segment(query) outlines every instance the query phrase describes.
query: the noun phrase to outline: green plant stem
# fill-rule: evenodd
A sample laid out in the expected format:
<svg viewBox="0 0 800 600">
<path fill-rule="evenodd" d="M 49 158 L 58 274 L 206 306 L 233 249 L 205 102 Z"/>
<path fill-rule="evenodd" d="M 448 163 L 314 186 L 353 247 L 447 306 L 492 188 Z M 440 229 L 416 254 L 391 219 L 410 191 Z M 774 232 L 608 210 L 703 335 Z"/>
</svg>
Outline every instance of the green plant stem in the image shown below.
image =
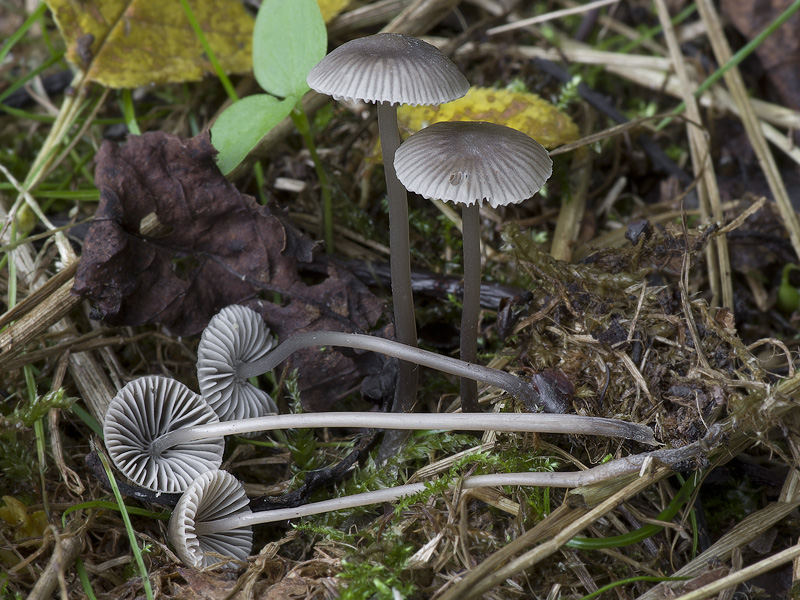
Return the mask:
<svg viewBox="0 0 800 600">
<path fill-rule="evenodd" d="M 719 68 L 697 87 L 693 95 L 698 98 L 713 85 L 723 77 L 728 70 L 738 65 L 754 51 L 768 37 L 800 9 L 800 0 L 796 0 L 776 18 L 759 34 L 738 51 L 723 65 Z M 674 117 L 667 117 L 656 126 L 656 131 L 660 131 L 672 121 Z M 674 111 L 675 116 L 681 114 L 686 108 L 685 103 L 681 102 Z"/>
<path fill-rule="evenodd" d="M 130 133 L 136 135 L 141 135 L 141 130 L 137 122 L 132 98 L 131 89 L 124 89 L 122 92 L 121 97 L 124 119 Z"/>
<path fill-rule="evenodd" d="M 657 583 L 668 581 L 685 581 L 691 579 L 690 577 L 669 577 L 647 576 L 638 576 L 612 582 L 583 597 L 579 600 L 591 600 L 616 587 L 642 581 L 643 582 L 659 582 Z"/>
<path fill-rule="evenodd" d="M 17 90 L 21 88 L 32 79 L 36 76 L 50 67 L 57 62 L 64 56 L 63 51 L 55 56 L 49 59 L 28 73 L 23 77 L 13 83 L 0 94 L 0 103 Z"/>
<path fill-rule="evenodd" d="M 82 588 L 88 599 L 89 600 L 97 600 L 96 596 L 94 593 L 89 577 L 82 559 L 78 557 L 75 564 L 76 568 Z"/>
<path fill-rule="evenodd" d="M 17 109 L 4 104 L 0 104 L 0 111 L 4 112 L 10 115 L 21 119 L 25 119 L 36 122 L 47 123 L 55 123 L 56 118 L 49 115 L 38 114 L 29 112 L 21 109 Z"/>
<path fill-rule="evenodd" d="M 73 512 L 81 510 L 94 509 L 103 509 L 107 510 L 120 511 L 119 505 L 115 502 L 95 500 L 74 505 L 65 510 L 62 516 L 62 524 L 66 528 L 66 517 Z M 168 520 L 170 515 L 170 511 L 153 511 L 135 507 L 125 507 L 128 513 L 152 519 L 164 520 Z"/>
<path fill-rule="evenodd" d="M 44 14 L 47 9 L 47 4 L 43 2 L 28 17 L 19 28 L 16 29 L 9 37 L 0 49 L 0 64 L 3 64 L 5 58 L 13 47 L 25 34 L 36 21 Z"/>
<path fill-rule="evenodd" d="M 128 512 L 110 466 L 106 457 L 103 453 L 98 451 L 99 457 L 110 484 L 122 518 L 124 523 L 133 555 L 142 579 L 143 586 L 148 600 L 153 600 L 154 596 L 149 577 Z"/>
<path fill-rule="evenodd" d="M 641 45 L 644 41 L 649 40 L 661 33 L 663 29 L 661 25 L 656 25 L 647 29 L 637 38 L 629 41 L 620 47 L 619 53 L 628 53 Z M 697 11 L 697 7 L 695 3 L 691 4 L 670 20 L 673 26 L 678 25 Z"/>
<path fill-rule="evenodd" d="M 43 508 L 49 519 L 50 513 L 49 502 L 47 493 L 45 476 L 46 466 L 46 451 L 45 432 L 43 419 L 39 418 L 34 423 L 34 430 L 36 442 L 38 469 L 39 473 Z M 23 369 L 27 390 L 29 402 L 33 405 L 37 399 L 37 392 L 34 373 L 31 365 L 25 365 Z"/>
<path fill-rule="evenodd" d="M 295 107 L 290 114 L 293 123 L 303 139 L 312 159 L 321 188 L 322 202 L 322 230 L 327 252 L 334 253 L 333 213 L 331 191 L 326 173 L 319 156 L 313 138 L 308 117 L 302 106 L 302 99 L 299 99 Z"/>
<path fill-rule="evenodd" d="M 594 550 L 624 547 L 640 542 L 660 532 L 664 527 L 659 525 L 647 524 L 629 533 L 601 538 L 575 537 L 566 544 L 570 547 L 587 550 Z M 677 514 L 680 509 L 689 499 L 699 480 L 699 475 L 695 474 L 685 481 L 666 509 L 658 515 L 657 520 L 668 522 Z"/>
<path fill-rule="evenodd" d="M 44 429 L 42 419 L 38 419 L 34 424 L 34 429 L 36 441 L 42 499 L 45 512 L 49 517 L 49 504 L 44 477 L 46 455 L 44 448 Z M 14 251 L 8 251 L 9 261 L 8 302 L 9 311 L 16 305 L 17 285 L 17 272 Z M 36 386 L 33 371 L 31 365 L 26 365 L 23 370 L 29 401 L 32 405 L 36 400 Z M 15 245 L 17 241 L 17 232 L 16 221 L 12 220 L 10 228 L 10 242 Z"/>
<path fill-rule="evenodd" d="M 477 344 L 480 309 L 481 260 L 480 251 L 480 219 L 478 202 L 462 208 L 463 262 L 464 280 L 461 326 L 460 359 L 470 363 L 477 363 Z M 462 412 L 479 412 L 477 382 L 471 379 L 461 378 L 460 383 L 461 404 Z"/>
<path fill-rule="evenodd" d="M 103 427 L 91 413 L 78 404 L 72 404 L 71 411 L 87 425 L 92 431 L 96 435 L 101 439 L 103 439 Z"/>
<path fill-rule="evenodd" d="M 182 6 L 189 22 L 202 46 L 217 76 L 230 99 L 234 102 L 238 100 L 238 96 L 230 80 L 220 64 L 215 53 L 211 47 L 190 6 L 187 0 L 180 0 Z"/>
</svg>

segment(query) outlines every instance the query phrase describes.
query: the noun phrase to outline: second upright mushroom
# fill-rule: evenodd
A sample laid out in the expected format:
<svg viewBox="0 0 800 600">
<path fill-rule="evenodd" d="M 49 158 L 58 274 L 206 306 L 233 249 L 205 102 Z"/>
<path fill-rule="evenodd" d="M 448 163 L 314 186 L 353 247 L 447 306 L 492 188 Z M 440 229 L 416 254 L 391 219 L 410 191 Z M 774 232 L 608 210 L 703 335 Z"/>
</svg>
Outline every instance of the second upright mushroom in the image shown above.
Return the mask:
<svg viewBox="0 0 800 600">
<path fill-rule="evenodd" d="M 398 178 L 406 188 L 427 198 L 449 201 L 462 205 L 464 286 L 461 339 L 461 360 L 477 363 L 477 331 L 479 315 L 481 268 L 479 203 L 484 200 L 494 207 L 521 202 L 537 193 L 552 173 L 552 162 L 546 149 L 532 138 L 514 129 L 488 122 L 439 122 L 410 136 L 398 149 L 394 160 Z M 476 381 L 461 379 L 462 410 L 468 412 L 478 411 Z"/>
<path fill-rule="evenodd" d="M 397 123 L 397 108 L 398 104 L 419 105 L 441 104 L 459 98 L 467 92 L 469 84 L 454 64 L 434 46 L 411 36 L 384 33 L 353 40 L 331 51 L 310 73 L 307 80 L 312 89 L 339 99 L 359 100 L 376 103 L 389 206 L 391 277 L 397 339 L 406 345 L 417 346 L 417 339 L 411 282 L 407 194 L 394 173 L 394 156 L 400 141 Z M 415 399 L 417 375 L 417 366 L 402 361 L 393 410 L 400 412 L 411 411 Z"/>
</svg>

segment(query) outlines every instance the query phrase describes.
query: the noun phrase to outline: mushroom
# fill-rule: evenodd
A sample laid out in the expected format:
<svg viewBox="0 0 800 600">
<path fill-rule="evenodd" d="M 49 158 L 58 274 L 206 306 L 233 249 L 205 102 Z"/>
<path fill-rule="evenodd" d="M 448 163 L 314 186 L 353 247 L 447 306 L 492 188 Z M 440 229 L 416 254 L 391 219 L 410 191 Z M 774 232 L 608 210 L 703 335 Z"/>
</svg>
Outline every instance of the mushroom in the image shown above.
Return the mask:
<svg viewBox="0 0 800 600">
<path fill-rule="evenodd" d="M 460 356 L 462 360 L 472 363 L 477 362 L 477 333 L 479 314 L 481 267 L 479 202 L 486 201 L 493 207 L 520 202 L 534 195 L 552 174 L 552 162 L 547 151 L 537 141 L 514 129 L 488 122 L 439 122 L 411 135 L 396 152 L 395 165 L 398 178 L 406 188 L 427 198 L 449 201 L 462 205 L 464 289 L 462 314 Z M 461 379 L 462 411 L 478 412 L 477 387 L 473 380 Z"/>
<path fill-rule="evenodd" d="M 252 530 L 248 527 L 231 528 L 227 530 L 207 530 L 207 526 L 226 518 L 241 517 L 252 514 L 242 485 L 228 472 L 217 469 L 202 473 L 189 484 L 173 510 L 168 527 L 168 535 L 178 556 L 185 564 L 197 568 L 206 567 L 219 562 L 216 555 L 227 557 L 242 561 L 248 557 L 252 549 L 253 537 Z"/>
<path fill-rule="evenodd" d="M 259 361 L 274 347 L 274 340 L 259 313 L 242 306 L 232 305 L 223 309 L 213 317 L 202 334 L 198 349 L 197 374 L 201 394 L 222 420 L 250 418 L 278 412 L 277 406 L 267 393 L 250 384 L 247 376 L 240 375 L 240 367 Z"/>
<path fill-rule="evenodd" d="M 224 471 L 212 471 L 202 475 L 192 482 L 174 510 L 169 523 L 169 537 L 179 556 L 187 565 L 200 568 L 220 561 L 218 557 L 206 555 L 210 551 L 227 557 L 244 560 L 252 550 L 251 526 L 379 503 L 389 502 L 424 491 L 428 483 L 416 483 L 351 495 L 292 508 L 253 512 L 243 504 L 246 500 L 242 486 L 233 476 Z M 501 473 L 466 477 L 459 482 L 460 489 L 511 485 L 569 488 L 589 485 L 638 473 L 649 464 L 677 465 L 706 452 L 710 444 L 719 444 L 719 428 L 714 425 L 704 439 L 681 448 L 656 450 L 610 461 L 584 471 Z M 224 550 L 226 546 L 233 548 L 229 553 Z"/>
<path fill-rule="evenodd" d="M 112 400 L 106 412 L 103 429 L 106 448 L 115 465 L 129 480 L 147 489 L 164 492 L 180 492 L 201 473 L 221 466 L 224 442 L 220 435 L 192 440 L 184 440 L 166 447 L 157 447 L 156 441 L 166 432 L 219 422 L 219 418 L 203 398 L 173 379 L 157 376 L 145 376 L 132 381 L 125 385 Z"/>
<path fill-rule="evenodd" d="M 104 431 L 106 447 L 113 462 L 131 481 L 145 488 L 162 492 L 181 492 L 198 475 L 221 465 L 224 446 L 223 436 L 279 429 L 338 427 L 410 430 L 484 430 L 601 435 L 625 438 L 652 445 L 656 444 L 650 427 L 619 420 L 575 415 L 560 415 L 533 413 L 487 413 L 476 419 L 473 415 L 453 413 L 417 414 L 409 413 L 331 412 L 273 415 L 230 421 L 220 421 L 204 399 L 176 381 L 158 376 L 148 376 L 129 382 L 111 401 L 105 418 Z M 462 364 L 457 375 L 488 368 Z M 516 379 L 512 375 L 497 371 L 501 375 Z M 411 347 L 412 354 L 423 351 Z M 397 342 L 381 341 L 402 346 Z M 462 362 L 449 358 L 453 363 Z"/>
<path fill-rule="evenodd" d="M 307 76 L 308 86 L 320 93 L 331 95 L 336 99 L 350 99 L 376 103 L 389 206 L 391 277 L 397 339 L 408 346 L 417 346 L 417 339 L 411 279 L 407 196 L 394 171 L 394 154 L 400 143 L 397 116 L 397 105 L 441 104 L 463 96 L 470 86 L 454 64 L 435 47 L 414 37 L 397 34 L 385 33 L 352 40 L 329 53 Z M 418 373 L 416 365 L 401 362 L 399 378 L 393 408 L 394 412 L 409 412 L 415 401 Z"/>
</svg>

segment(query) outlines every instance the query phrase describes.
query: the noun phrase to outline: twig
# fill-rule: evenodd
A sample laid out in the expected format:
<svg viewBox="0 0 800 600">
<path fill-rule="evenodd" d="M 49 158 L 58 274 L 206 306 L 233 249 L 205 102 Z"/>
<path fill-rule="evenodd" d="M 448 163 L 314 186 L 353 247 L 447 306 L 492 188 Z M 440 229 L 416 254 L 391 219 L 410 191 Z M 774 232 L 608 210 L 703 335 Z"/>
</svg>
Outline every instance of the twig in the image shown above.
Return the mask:
<svg viewBox="0 0 800 600">
<path fill-rule="evenodd" d="M 69 537 L 58 536 L 56 540 L 57 549 L 53 553 L 45 569 L 39 576 L 35 585 L 28 596 L 28 600 L 50 600 L 57 585 L 64 580 L 64 573 L 67 568 L 72 565 L 79 556 L 83 545 L 83 536 L 77 533 Z"/>
</svg>

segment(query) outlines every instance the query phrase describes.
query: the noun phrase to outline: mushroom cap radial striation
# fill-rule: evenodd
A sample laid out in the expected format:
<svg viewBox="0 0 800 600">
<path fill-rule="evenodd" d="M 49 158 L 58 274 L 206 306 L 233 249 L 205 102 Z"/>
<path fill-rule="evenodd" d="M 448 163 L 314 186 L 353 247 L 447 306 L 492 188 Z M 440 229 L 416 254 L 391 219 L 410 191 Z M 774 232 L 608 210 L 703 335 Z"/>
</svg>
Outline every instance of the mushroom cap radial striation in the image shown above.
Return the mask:
<svg viewBox="0 0 800 600">
<path fill-rule="evenodd" d="M 430 199 L 438 199 L 468 205 L 484 200 L 494 207 L 521 202 L 538 192 L 552 173 L 552 161 L 546 149 L 532 138 L 512 128 L 488 122 L 440 122 L 423 129 L 409 137 L 398 149 L 395 158 L 395 166 L 398 178 L 407 189 Z"/>
<path fill-rule="evenodd" d="M 219 437 L 177 444 L 161 451 L 154 448 L 155 442 L 165 434 L 179 429 L 219 422 L 219 418 L 202 398 L 174 379 L 157 376 L 148 376 L 131 381 L 123 387 L 111 401 L 107 410 L 103 429 L 106 448 L 114 464 L 131 481 L 144 488 L 164 492 L 181 492 L 200 474 L 220 467 L 224 448 L 224 439 Z"/>
<path fill-rule="evenodd" d="M 243 486 L 229 473 L 222 470 L 213 470 L 198 476 L 188 487 L 179 500 L 171 516 L 169 523 L 169 537 L 179 557 L 185 564 L 197 568 L 207 567 L 221 561 L 219 555 L 244 561 L 250 554 L 253 544 L 253 535 L 250 526 L 228 531 L 205 533 L 198 529 L 198 525 L 228 517 L 252 513 Z"/>
<path fill-rule="evenodd" d="M 370 102 L 386 102 L 392 104 L 427 105 L 441 104 L 462 97 L 469 88 L 469 83 L 453 62 L 436 47 L 414 37 L 399 34 L 385 33 L 352 40 L 335 49 L 311 70 L 307 78 L 308 85 L 317 92 L 333 96 L 337 100 L 346 99 Z"/>
<path fill-rule="evenodd" d="M 256 311 L 243 306 L 233 305 L 225 308 L 212 318 L 202 335 L 198 350 L 197 373 L 201 393 L 222 421 L 245 419 L 278 412 L 277 407 L 271 397 L 265 392 L 253 386 L 239 372 L 239 366 L 257 361 L 262 358 L 275 346 L 275 342 L 261 316 Z"/>
</svg>

